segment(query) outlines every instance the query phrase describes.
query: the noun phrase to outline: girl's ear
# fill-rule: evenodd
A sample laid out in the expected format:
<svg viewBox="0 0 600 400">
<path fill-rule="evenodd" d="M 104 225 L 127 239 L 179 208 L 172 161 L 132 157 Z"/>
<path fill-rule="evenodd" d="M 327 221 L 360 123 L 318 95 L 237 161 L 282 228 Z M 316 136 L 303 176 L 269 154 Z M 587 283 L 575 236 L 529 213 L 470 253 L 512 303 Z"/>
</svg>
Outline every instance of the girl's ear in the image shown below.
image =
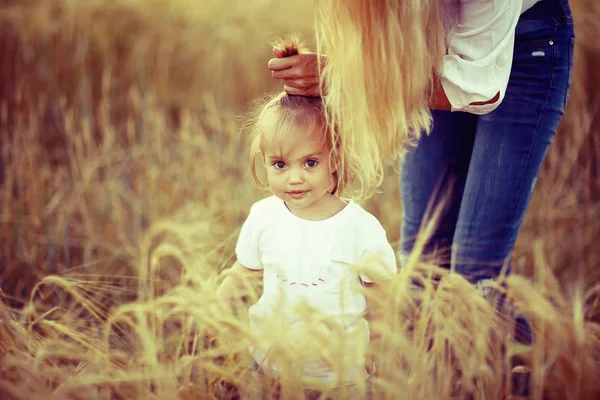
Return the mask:
<svg viewBox="0 0 600 400">
<path fill-rule="evenodd" d="M 338 185 L 339 176 L 338 172 L 339 162 L 339 158 L 335 152 L 331 152 L 330 155 L 329 160 L 329 164 L 331 176 L 332 184 L 333 187 L 330 193 L 332 194 L 336 194 Z"/>
<path fill-rule="evenodd" d="M 331 172 L 331 181 L 332 187 L 330 191 L 330 194 L 335 195 L 337 191 L 338 185 L 338 177 L 337 170 Z"/>
<path fill-rule="evenodd" d="M 332 174 L 337 172 L 339 164 L 339 159 L 338 155 L 334 152 L 333 151 L 330 155 L 330 161 L 329 159 L 330 165 L 330 170 Z"/>
</svg>

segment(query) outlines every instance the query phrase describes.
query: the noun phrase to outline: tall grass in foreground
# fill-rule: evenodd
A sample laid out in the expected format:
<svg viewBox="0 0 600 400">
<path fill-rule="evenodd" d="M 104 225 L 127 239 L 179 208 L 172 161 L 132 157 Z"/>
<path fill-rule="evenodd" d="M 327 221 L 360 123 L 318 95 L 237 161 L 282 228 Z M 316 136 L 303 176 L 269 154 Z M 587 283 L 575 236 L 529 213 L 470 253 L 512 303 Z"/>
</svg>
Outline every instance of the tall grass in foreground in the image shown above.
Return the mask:
<svg viewBox="0 0 600 400">
<path fill-rule="evenodd" d="M 220 271 L 231 264 L 238 231 L 251 203 L 263 195 L 254 187 L 245 158 L 246 139 L 239 134 L 235 117 L 250 99 L 274 87 L 266 68 L 269 35 L 298 30 L 310 31 L 310 4 L 269 2 L 239 3 L 174 1 L 6 1 L 1 11 L 0 139 L 4 172 L 0 200 L 0 397 L 19 399 L 148 399 L 211 399 L 224 379 L 239 385 L 246 399 L 277 390 L 274 384 L 251 371 L 247 345 L 257 339 L 250 336 L 244 311 L 258 293 L 232 315 L 214 298 Z M 513 306 L 500 314 L 464 279 L 416 262 L 382 287 L 386 309 L 382 322 L 384 336 L 367 350 L 379 365 L 373 384 L 374 398 L 505 398 L 512 383 L 507 379 L 511 359 L 521 357 L 534 373 L 534 398 L 589 399 L 598 397 L 600 369 L 600 279 L 596 243 L 600 228 L 592 160 L 600 154 L 592 144 L 596 114 L 592 106 L 598 97 L 581 81 L 589 78 L 580 60 L 565 126 L 557 137 L 520 238 L 516 265 L 532 279 L 516 276 L 508 278 L 505 291 Z M 383 222 L 392 241 L 397 240 L 400 212 L 395 174 L 388 175 L 381 194 L 366 204 Z M 282 335 L 277 354 L 285 371 L 280 382 L 285 399 L 299 395 L 301 383 L 292 363 L 297 347 Z M 532 320 L 535 345 L 527 348 L 514 343 L 512 315 L 520 313 Z M 307 343 L 333 363 L 341 359 L 335 329 L 330 337 Z M 303 312 L 307 332 L 320 332 L 327 323 L 318 314 Z M 579 0 L 579 15 L 591 14 L 598 6 Z M 207 343 L 202 336 L 208 326 L 218 332 L 216 343 Z M 352 393 L 331 393 L 336 398 L 361 397 L 361 385 Z M 595 50 L 590 45 L 577 53 L 581 61 Z M 435 291 L 429 273 L 442 275 Z M 411 277 L 423 283 L 418 291 L 408 283 Z M 591 27 L 578 25 L 578 33 L 595 32 Z"/>
</svg>

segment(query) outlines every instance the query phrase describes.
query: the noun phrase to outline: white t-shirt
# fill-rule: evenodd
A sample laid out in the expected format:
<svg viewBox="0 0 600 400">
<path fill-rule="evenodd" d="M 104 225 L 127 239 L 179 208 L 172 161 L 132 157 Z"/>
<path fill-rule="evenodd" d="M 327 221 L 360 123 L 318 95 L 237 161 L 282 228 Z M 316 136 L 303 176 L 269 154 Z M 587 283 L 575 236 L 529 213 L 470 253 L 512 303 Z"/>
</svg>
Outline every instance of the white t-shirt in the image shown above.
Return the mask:
<svg viewBox="0 0 600 400">
<path fill-rule="evenodd" d="M 351 265 L 359 261 L 364 254 L 374 254 L 380 257 L 378 273 L 391 276 L 397 272 L 395 253 L 387 239 L 385 231 L 377 219 L 350 199 L 343 210 L 328 219 L 317 221 L 304 220 L 291 213 L 283 201 L 274 196 L 255 202 L 242 228 L 236 247 L 237 260 L 245 267 L 256 270 L 264 269 L 263 277 L 264 285 L 263 294 L 256 304 L 250 307 L 249 313 L 251 329 L 258 338 L 262 338 L 264 330 L 272 329 L 273 319 L 289 335 L 300 329 L 299 320 L 293 312 L 295 306 L 305 304 L 344 326 L 345 331 L 354 338 L 349 341 L 350 351 L 366 347 L 370 334 L 364 315 L 367 309 L 366 297 L 352 289 L 359 281 L 370 281 L 369 277 L 352 269 Z M 339 384 L 337 377 L 323 364 L 308 357 L 303 371 L 297 371 L 333 387 Z M 259 365 L 277 369 L 265 356 L 272 345 L 261 339 L 260 345 L 251 349 L 254 358 Z M 348 380 L 367 378 L 364 364 L 350 367 L 345 373 Z"/>
<path fill-rule="evenodd" d="M 454 111 L 463 111 L 481 115 L 493 111 L 504 98 L 510 75 L 515 38 L 515 29 L 520 16 L 540 0 L 446 0 L 446 17 L 449 30 L 448 41 L 448 51 L 445 57 L 441 80 L 442 86 Z M 483 105 L 469 105 L 474 102 L 485 102 L 495 97 L 500 92 L 499 100 L 495 103 Z"/>
</svg>

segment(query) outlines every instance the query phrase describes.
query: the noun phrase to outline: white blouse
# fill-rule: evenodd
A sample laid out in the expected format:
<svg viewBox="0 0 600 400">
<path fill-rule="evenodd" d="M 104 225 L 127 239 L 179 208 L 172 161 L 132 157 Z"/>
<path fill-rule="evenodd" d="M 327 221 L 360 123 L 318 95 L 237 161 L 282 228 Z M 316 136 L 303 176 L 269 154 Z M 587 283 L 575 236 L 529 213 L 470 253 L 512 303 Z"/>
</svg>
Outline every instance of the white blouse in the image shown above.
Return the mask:
<svg viewBox="0 0 600 400">
<path fill-rule="evenodd" d="M 520 15 L 541 0 L 447 0 L 447 20 L 450 29 L 448 39 L 448 51 L 445 57 L 441 81 L 442 86 L 454 111 L 462 111 L 480 115 L 491 112 L 500 104 L 504 97 L 510 74 L 515 37 L 515 29 Z M 499 100 L 494 103 L 483 105 L 469 105 L 474 102 L 485 102 L 495 97 L 500 92 Z"/>
<path fill-rule="evenodd" d="M 277 370 L 276 357 L 267 356 L 281 344 L 278 339 L 283 339 L 292 352 L 314 344 L 314 337 L 306 335 L 307 321 L 294 310 L 304 304 L 321 314 L 329 316 L 348 335 L 343 350 L 350 358 L 341 364 L 345 366 L 345 379 L 352 381 L 367 379 L 368 375 L 363 362 L 358 362 L 357 353 L 367 348 L 371 331 L 365 316 L 367 304 L 364 294 L 354 288 L 362 281 L 371 281 L 370 277 L 358 272 L 353 268 L 367 254 L 378 255 L 381 261 L 373 265 L 381 275 L 393 276 L 397 271 L 395 253 L 380 222 L 358 204 L 350 200 L 344 209 L 334 216 L 320 221 L 303 220 L 290 212 L 283 201 L 273 195 L 255 203 L 242 227 L 236 246 L 236 255 L 239 262 L 249 269 L 263 270 L 263 291 L 259 300 L 249 308 L 249 321 L 252 335 L 259 340 L 249 349 L 255 361 L 268 370 Z M 333 387 L 339 383 L 337 374 L 327 363 L 313 354 L 307 353 L 302 355 L 302 362 L 299 373 Z M 281 327 L 286 334 L 282 337 L 267 334 Z M 332 333 L 326 330 L 319 334 Z"/>
</svg>

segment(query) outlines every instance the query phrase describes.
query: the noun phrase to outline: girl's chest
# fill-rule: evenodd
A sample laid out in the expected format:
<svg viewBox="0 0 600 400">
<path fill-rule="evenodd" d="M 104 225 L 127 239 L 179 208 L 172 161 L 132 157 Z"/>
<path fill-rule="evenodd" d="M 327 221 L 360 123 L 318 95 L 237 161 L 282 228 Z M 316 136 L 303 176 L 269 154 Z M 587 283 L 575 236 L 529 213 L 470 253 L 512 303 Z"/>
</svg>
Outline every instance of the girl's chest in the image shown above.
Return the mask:
<svg viewBox="0 0 600 400">
<path fill-rule="evenodd" d="M 279 229 L 266 230 L 261 236 L 259 243 L 259 252 L 265 272 L 269 271 L 284 285 L 303 287 L 320 287 L 340 284 L 344 280 L 350 280 L 358 276 L 352 268 L 352 264 L 357 262 L 362 252 L 360 243 L 350 230 L 339 227 L 327 227 L 320 229 L 297 229 L 290 231 Z"/>
</svg>

